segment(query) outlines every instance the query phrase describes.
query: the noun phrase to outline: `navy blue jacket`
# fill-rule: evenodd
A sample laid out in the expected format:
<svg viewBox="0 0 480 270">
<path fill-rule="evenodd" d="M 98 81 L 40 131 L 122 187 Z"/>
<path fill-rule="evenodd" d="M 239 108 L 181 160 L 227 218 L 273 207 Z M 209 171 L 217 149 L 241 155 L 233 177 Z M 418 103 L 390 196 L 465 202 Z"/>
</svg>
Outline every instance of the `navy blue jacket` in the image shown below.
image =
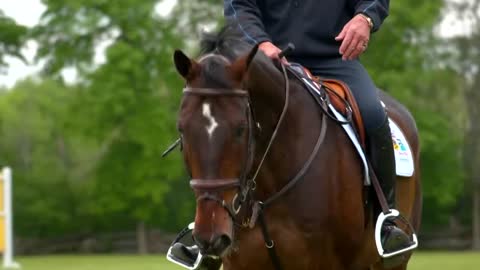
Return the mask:
<svg viewBox="0 0 480 270">
<path fill-rule="evenodd" d="M 246 39 L 253 43 L 260 43 L 266 41 L 270 41 L 281 48 L 292 42 L 296 47 L 295 51 L 289 56 L 290 60 L 301 63 L 307 66 L 312 66 L 318 59 L 339 57 L 339 49 L 341 42 L 335 41 L 335 37 L 340 33 L 344 25 L 358 13 L 364 13 L 372 19 L 374 24 L 372 31 L 377 31 L 388 14 L 390 0 L 224 0 L 224 14 L 227 20 L 238 26 L 245 35 Z"/>
</svg>

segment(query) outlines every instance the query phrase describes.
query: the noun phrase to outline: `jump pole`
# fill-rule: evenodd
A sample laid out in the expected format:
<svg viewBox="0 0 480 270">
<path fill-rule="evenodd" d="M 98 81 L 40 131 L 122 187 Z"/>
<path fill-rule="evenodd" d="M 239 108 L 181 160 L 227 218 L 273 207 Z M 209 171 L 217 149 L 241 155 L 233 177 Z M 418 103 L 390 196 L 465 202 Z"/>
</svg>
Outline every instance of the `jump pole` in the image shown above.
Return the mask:
<svg viewBox="0 0 480 270">
<path fill-rule="evenodd" d="M 8 167 L 4 167 L 1 172 L 0 179 L 1 183 L 0 184 L 3 188 L 2 190 L 3 204 L 0 210 L 1 226 L 1 237 L 0 250 L 3 254 L 3 268 L 10 269 L 16 269 L 21 268 L 19 264 L 13 260 L 14 245 L 13 240 L 13 222 L 12 199 L 12 170 Z"/>
</svg>

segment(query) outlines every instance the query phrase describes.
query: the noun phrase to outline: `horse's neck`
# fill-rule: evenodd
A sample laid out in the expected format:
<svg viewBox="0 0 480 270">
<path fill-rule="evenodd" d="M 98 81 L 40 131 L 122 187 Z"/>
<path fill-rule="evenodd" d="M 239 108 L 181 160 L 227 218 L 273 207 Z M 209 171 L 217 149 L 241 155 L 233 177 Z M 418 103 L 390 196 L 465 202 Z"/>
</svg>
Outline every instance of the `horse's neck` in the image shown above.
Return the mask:
<svg viewBox="0 0 480 270">
<path fill-rule="evenodd" d="M 296 82 L 291 82 L 290 87 L 288 110 L 286 116 L 279 129 L 278 134 L 269 152 L 256 180 L 257 188 L 254 192 L 254 199 L 264 201 L 268 200 L 289 183 L 302 168 L 310 156 L 321 133 L 322 121 L 327 121 L 326 135 L 314 160 L 307 172 L 291 190 L 271 204 L 265 212 L 265 219 L 268 224 L 270 236 L 284 248 L 280 253 L 285 255 L 297 252 L 302 255 L 312 252 L 308 257 L 316 257 L 322 249 L 311 249 L 301 245 L 306 241 L 315 242 L 316 247 L 329 247 L 331 233 L 339 233 L 346 239 L 353 239 L 351 233 L 355 234 L 363 228 L 364 220 L 353 220 L 363 213 L 361 179 L 361 171 L 351 145 L 340 126 L 324 118 L 317 105 L 305 90 Z M 260 66 L 252 69 L 249 91 L 255 117 L 261 129 L 256 135 L 256 162 L 252 168 L 256 169 L 276 126 L 285 101 L 285 84 L 280 72 Z M 260 234 L 245 230 L 239 232 L 239 259 L 245 261 L 252 261 L 264 259 L 263 255 L 243 252 L 245 250 L 255 250 L 262 247 L 263 241 Z M 356 226 L 354 230 L 349 229 L 352 224 Z M 290 243 L 292 249 L 286 252 Z M 356 213 L 351 215 L 345 213 Z M 346 232 L 342 231 L 346 227 Z"/>
<path fill-rule="evenodd" d="M 289 102 L 287 112 L 272 146 L 260 171 L 259 192 L 267 196 L 283 187 L 301 167 L 311 153 L 319 133 L 321 124 L 321 117 L 315 103 L 308 93 L 301 88 L 298 82 L 290 80 Z M 253 108 L 259 131 L 257 135 L 257 162 L 261 158 L 266 149 L 283 109 L 285 103 L 286 85 L 282 73 L 278 70 L 264 66 L 260 63 L 251 69 L 252 75 L 249 86 Z"/>
</svg>

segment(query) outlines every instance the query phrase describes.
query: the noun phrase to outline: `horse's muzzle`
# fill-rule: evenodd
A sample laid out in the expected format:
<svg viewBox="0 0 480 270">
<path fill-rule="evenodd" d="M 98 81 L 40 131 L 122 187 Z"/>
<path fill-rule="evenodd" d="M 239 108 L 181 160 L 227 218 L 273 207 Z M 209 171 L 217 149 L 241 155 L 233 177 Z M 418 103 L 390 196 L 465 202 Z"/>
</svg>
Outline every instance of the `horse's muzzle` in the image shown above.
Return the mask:
<svg viewBox="0 0 480 270">
<path fill-rule="evenodd" d="M 200 249 L 202 254 L 207 255 L 215 256 L 219 256 L 219 257 L 231 246 L 232 242 L 232 241 L 231 237 L 225 234 L 221 235 L 214 236 L 211 240 L 209 239 L 203 239 L 200 237 L 194 235 L 193 237 L 195 242 Z"/>
</svg>

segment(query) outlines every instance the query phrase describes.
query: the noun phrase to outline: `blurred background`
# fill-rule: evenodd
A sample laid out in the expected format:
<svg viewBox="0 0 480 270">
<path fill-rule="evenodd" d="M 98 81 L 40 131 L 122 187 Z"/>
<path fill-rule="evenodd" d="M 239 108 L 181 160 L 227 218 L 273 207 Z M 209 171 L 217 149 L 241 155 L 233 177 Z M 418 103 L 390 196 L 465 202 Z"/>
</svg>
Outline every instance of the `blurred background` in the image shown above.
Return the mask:
<svg viewBox="0 0 480 270">
<path fill-rule="evenodd" d="M 166 263 L 163 256 L 173 236 L 193 219 L 194 203 L 179 153 L 174 153 L 163 160 L 160 155 L 177 137 L 175 125 L 182 84 L 171 60 L 174 49 L 180 48 L 195 56 L 200 31 L 214 29 L 223 23 L 223 2 L 210 0 L 187 1 L 183 0 L 0 0 L 0 166 L 11 166 L 13 173 L 13 193 L 15 252 L 24 269 L 179 269 Z M 362 59 L 379 87 L 385 89 L 409 108 L 416 119 L 421 139 L 424 204 L 422 229 L 419 233 L 422 251 L 412 259 L 412 269 L 480 269 L 480 244 L 480 0 L 404 0 L 391 2 L 390 16 L 380 31 L 373 36 L 367 53 Z M 131 254 L 152 254 L 146 257 Z M 108 256 L 91 254 L 118 254 Z"/>
</svg>

